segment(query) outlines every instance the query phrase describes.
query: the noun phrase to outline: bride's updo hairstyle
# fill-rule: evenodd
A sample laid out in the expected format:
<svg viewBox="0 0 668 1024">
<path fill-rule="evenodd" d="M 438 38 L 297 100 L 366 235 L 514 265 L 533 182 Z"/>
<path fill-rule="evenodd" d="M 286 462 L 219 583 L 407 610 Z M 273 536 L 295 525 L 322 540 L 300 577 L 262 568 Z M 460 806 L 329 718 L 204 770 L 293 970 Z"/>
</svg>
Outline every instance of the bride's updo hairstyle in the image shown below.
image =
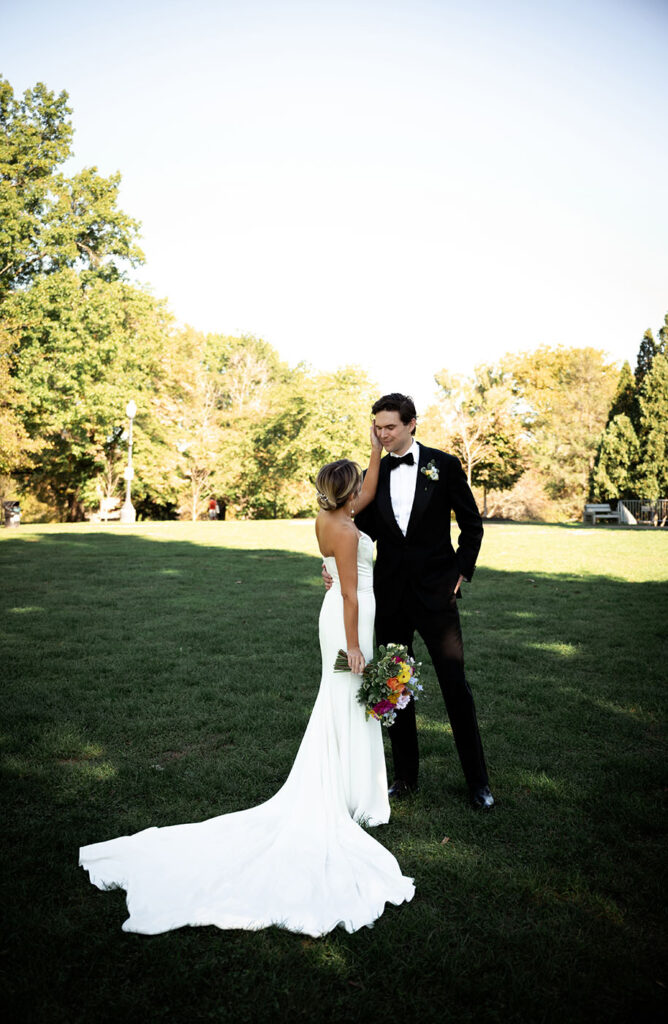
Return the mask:
<svg viewBox="0 0 668 1024">
<path fill-rule="evenodd" d="M 333 511 L 343 506 L 351 495 L 360 488 L 362 480 L 362 474 L 358 464 L 347 459 L 340 459 L 323 467 L 319 472 L 316 481 L 316 491 L 318 503 L 321 509 L 327 511 Z"/>
</svg>

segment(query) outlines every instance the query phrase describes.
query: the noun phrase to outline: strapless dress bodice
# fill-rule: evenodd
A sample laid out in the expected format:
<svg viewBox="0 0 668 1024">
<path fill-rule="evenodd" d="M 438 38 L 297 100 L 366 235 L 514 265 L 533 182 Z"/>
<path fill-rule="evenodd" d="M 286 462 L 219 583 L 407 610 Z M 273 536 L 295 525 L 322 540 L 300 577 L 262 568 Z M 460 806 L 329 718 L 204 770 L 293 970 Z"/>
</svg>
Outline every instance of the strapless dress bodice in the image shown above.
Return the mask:
<svg viewBox="0 0 668 1024">
<path fill-rule="evenodd" d="M 373 590 L 373 541 L 367 534 L 360 532 L 357 555 L 358 591 Z M 335 556 L 325 556 L 323 560 L 329 573 L 333 579 L 332 589 L 340 590 L 340 581 Z"/>
</svg>

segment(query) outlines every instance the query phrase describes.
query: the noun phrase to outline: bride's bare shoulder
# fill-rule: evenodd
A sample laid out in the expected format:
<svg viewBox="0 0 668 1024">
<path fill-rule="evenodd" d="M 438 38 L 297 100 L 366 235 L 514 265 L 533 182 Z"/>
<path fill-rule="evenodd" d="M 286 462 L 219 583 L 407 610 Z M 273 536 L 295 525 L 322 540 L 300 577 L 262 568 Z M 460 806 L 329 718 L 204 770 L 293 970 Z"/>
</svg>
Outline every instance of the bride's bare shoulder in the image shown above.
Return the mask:
<svg viewBox="0 0 668 1024">
<path fill-rule="evenodd" d="M 354 548 L 356 550 L 359 537 L 359 532 L 352 521 L 338 516 L 331 516 L 326 512 L 322 512 L 317 515 L 315 525 L 316 535 L 321 553 L 325 557 L 329 557 L 344 553 Z"/>
</svg>

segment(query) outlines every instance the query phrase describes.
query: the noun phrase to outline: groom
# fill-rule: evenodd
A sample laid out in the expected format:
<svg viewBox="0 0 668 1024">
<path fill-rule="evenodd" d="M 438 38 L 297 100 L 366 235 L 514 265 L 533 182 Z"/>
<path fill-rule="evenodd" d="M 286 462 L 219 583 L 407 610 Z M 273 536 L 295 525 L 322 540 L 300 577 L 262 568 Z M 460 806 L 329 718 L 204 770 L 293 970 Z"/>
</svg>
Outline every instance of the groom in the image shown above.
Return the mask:
<svg viewBox="0 0 668 1024">
<path fill-rule="evenodd" d="M 357 526 L 378 543 L 373 583 L 376 600 L 376 644 L 398 643 L 407 645 L 411 654 L 414 635 L 417 631 L 425 643 L 438 678 L 457 749 L 474 809 L 489 809 L 495 804 L 490 789 L 472 693 L 465 678 L 462 636 L 457 606 L 462 580 L 471 580 L 483 535 L 482 521 L 458 458 L 436 449 L 428 448 L 415 442 L 416 412 L 411 398 L 397 392 L 381 397 L 372 407 L 377 434 L 388 455 L 381 462 L 376 499 L 356 517 Z M 391 797 L 402 798 L 417 789 L 419 756 L 414 701 L 398 714 L 395 723 L 389 730 L 396 778 L 389 791 Z M 455 515 L 460 532 L 456 551 L 450 539 L 451 509 Z"/>
</svg>

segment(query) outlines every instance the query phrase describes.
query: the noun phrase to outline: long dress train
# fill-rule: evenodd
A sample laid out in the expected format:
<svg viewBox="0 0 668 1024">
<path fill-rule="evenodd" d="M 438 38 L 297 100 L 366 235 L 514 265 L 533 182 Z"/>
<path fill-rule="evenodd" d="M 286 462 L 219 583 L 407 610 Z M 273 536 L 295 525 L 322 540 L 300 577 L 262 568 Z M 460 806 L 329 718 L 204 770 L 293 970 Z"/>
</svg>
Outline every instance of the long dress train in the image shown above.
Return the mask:
<svg viewBox="0 0 668 1024">
<path fill-rule="evenodd" d="M 80 848 L 80 862 L 97 888 L 123 887 L 127 892 L 128 917 L 122 930 L 153 935 L 190 924 L 255 930 L 274 924 L 318 938 L 340 924 L 349 932 L 371 925 L 383 912 L 386 903 L 399 904 L 414 897 L 414 880 L 402 875 L 395 857 L 358 824 L 377 825 L 389 821 L 390 811 L 380 722 L 367 719 L 355 696 L 359 679 L 350 673 L 334 673 L 332 668 L 338 649 L 346 647 L 342 598 L 334 557 L 325 560 L 335 582 L 324 598 L 319 623 L 322 669 L 320 689 L 303 739 L 285 785 L 262 805 L 199 822 L 156 828 Z M 365 659 L 372 657 L 374 610 L 372 582 L 372 541 L 361 533 L 358 551 L 359 636 Z"/>
</svg>

